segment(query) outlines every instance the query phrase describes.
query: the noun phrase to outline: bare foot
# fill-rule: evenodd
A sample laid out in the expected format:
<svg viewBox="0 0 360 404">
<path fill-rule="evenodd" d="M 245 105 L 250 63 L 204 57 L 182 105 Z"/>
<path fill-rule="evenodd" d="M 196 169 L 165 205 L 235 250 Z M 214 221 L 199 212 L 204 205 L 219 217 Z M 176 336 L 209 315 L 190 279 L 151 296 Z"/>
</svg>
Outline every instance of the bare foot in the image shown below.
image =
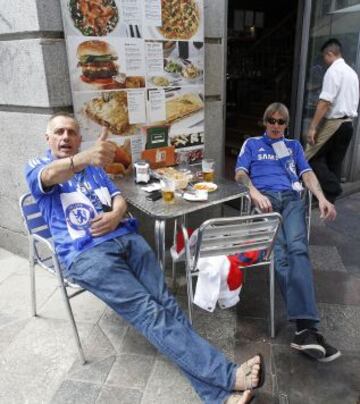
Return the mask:
<svg viewBox="0 0 360 404">
<path fill-rule="evenodd" d="M 252 358 L 246 362 L 241 365 L 236 371 L 235 390 L 238 391 L 244 391 L 250 389 L 256 388 L 259 382 L 260 362 L 261 358 L 257 355 Z"/>
<path fill-rule="evenodd" d="M 250 390 L 246 390 L 241 394 L 233 394 L 226 400 L 225 404 L 245 404 L 250 402 L 253 396 L 252 392 Z"/>
</svg>

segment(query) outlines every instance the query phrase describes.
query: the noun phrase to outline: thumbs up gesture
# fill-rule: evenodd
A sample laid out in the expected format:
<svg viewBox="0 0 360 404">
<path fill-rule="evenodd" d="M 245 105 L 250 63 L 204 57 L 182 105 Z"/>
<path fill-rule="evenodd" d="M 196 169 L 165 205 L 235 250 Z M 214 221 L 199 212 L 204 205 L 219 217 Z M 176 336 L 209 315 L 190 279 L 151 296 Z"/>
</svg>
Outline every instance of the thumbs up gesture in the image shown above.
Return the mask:
<svg viewBox="0 0 360 404">
<path fill-rule="evenodd" d="M 116 143 L 107 140 L 109 133 L 108 128 L 103 127 L 99 136 L 94 146 L 87 150 L 89 160 L 89 164 L 102 167 L 113 162 L 115 154 L 117 147 Z"/>
</svg>

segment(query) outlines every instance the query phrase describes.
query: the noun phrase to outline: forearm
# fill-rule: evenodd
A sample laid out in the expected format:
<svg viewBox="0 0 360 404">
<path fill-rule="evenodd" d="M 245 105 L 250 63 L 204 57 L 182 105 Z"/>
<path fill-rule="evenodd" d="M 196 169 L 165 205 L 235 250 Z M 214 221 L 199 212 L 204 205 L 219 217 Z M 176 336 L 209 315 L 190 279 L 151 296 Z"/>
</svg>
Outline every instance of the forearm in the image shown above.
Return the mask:
<svg viewBox="0 0 360 404">
<path fill-rule="evenodd" d="M 112 200 L 112 211 L 116 217 L 117 217 L 121 220 L 124 216 L 127 210 L 127 204 L 124 198 L 120 195 L 116 195 Z"/>
<path fill-rule="evenodd" d="M 41 173 L 41 179 L 42 185 L 46 188 L 50 187 L 56 184 L 60 184 L 65 182 L 71 178 L 75 173 L 75 172 L 79 172 L 85 168 L 89 165 L 89 160 L 85 152 L 81 152 L 73 156 L 55 160 L 48 165 Z"/>
<path fill-rule="evenodd" d="M 320 122 L 326 114 L 329 109 L 331 105 L 328 101 L 320 100 L 319 100 L 317 104 L 316 110 L 310 125 L 309 129 L 314 129 L 316 130 Z"/>
<path fill-rule="evenodd" d="M 245 186 L 248 190 L 250 194 L 254 192 L 259 192 L 255 186 L 253 184 L 249 176 L 246 172 L 242 170 L 237 170 L 235 176 L 235 181 Z"/>
<path fill-rule="evenodd" d="M 302 177 L 303 180 L 306 186 L 316 197 L 319 201 L 326 199 L 321 188 L 321 186 L 316 176 L 313 172 L 314 171 L 309 171 L 305 173 L 304 173 Z"/>
</svg>

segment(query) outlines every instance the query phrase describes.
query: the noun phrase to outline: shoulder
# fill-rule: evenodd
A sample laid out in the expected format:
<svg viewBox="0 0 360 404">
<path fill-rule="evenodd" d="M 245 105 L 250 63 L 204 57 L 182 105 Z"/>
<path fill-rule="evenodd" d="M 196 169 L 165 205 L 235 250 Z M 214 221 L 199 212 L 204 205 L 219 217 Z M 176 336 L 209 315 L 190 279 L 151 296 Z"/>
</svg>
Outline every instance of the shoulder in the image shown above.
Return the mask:
<svg viewBox="0 0 360 404">
<path fill-rule="evenodd" d="M 51 159 L 48 157 L 38 157 L 30 159 L 29 159 L 26 165 L 30 168 L 36 168 L 34 167 L 45 165 L 50 163 Z"/>
<path fill-rule="evenodd" d="M 303 149 L 303 148 L 299 140 L 295 139 L 285 139 L 286 144 L 291 148 L 294 150 L 298 150 Z"/>
</svg>

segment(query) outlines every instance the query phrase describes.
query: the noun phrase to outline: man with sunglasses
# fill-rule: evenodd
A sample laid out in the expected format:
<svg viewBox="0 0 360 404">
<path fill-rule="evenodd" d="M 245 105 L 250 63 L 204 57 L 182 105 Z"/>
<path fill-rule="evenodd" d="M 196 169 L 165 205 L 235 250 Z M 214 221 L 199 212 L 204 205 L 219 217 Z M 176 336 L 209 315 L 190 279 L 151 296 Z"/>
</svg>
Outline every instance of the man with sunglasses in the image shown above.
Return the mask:
<svg viewBox="0 0 360 404">
<path fill-rule="evenodd" d="M 237 158 L 235 180 L 248 188 L 253 204 L 263 212 L 275 211 L 282 214 L 282 225 L 279 231 L 274 250 L 276 275 L 287 309 L 288 319 L 296 323 L 296 333 L 290 346 L 321 362 L 329 362 L 339 357 L 342 353 L 327 343 L 318 331 L 319 316 L 315 296 L 312 271 L 309 255 L 304 203 L 301 198 L 302 186 L 300 182 L 300 178 L 318 199 L 321 218 L 332 220 L 336 217 L 335 207 L 325 197 L 316 177 L 304 156 L 302 147 L 298 140 L 285 139 L 285 133 L 289 120 L 289 113 L 287 107 L 280 103 L 273 103 L 267 107 L 263 117 L 263 122 L 266 129 L 263 136 L 250 138 L 245 141 Z"/>
<path fill-rule="evenodd" d="M 306 150 L 306 155 L 312 168 L 318 177 L 327 199 L 333 203 L 342 192 L 340 181 L 341 177 L 342 163 L 351 140 L 353 132 L 352 120 L 357 116 L 359 100 L 359 80 L 356 73 L 344 60 L 342 56 L 342 48 L 340 42 L 336 39 L 329 39 L 321 48 L 323 59 L 328 68 L 323 79 L 322 87 L 315 113 L 310 124 L 307 135 L 308 144 Z"/>
</svg>

